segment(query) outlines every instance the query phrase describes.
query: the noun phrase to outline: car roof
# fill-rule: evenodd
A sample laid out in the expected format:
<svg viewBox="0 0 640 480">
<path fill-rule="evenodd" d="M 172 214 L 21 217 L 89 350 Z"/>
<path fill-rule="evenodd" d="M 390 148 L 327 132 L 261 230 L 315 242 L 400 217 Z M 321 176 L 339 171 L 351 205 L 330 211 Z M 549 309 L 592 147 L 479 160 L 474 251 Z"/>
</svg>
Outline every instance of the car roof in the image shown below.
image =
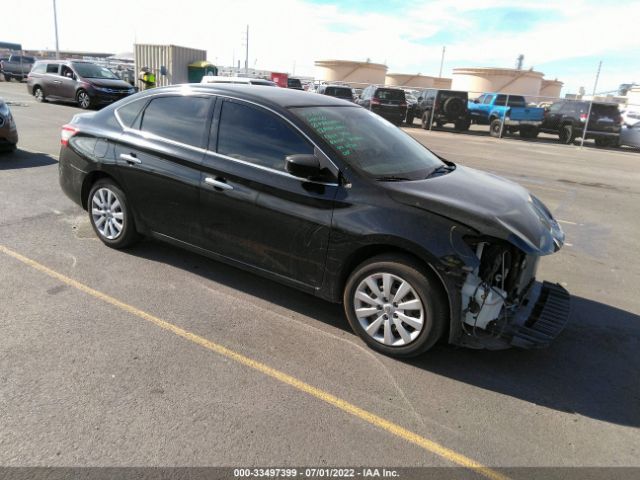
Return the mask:
<svg viewBox="0 0 640 480">
<path fill-rule="evenodd" d="M 171 93 L 178 93 L 182 94 L 189 93 L 207 93 L 225 95 L 230 95 L 239 99 L 258 102 L 263 105 L 284 108 L 310 106 L 353 106 L 352 103 L 332 97 L 298 90 L 276 87 L 263 87 L 255 85 L 211 83 L 207 84 L 183 84 L 145 90 L 146 94 Z"/>
</svg>

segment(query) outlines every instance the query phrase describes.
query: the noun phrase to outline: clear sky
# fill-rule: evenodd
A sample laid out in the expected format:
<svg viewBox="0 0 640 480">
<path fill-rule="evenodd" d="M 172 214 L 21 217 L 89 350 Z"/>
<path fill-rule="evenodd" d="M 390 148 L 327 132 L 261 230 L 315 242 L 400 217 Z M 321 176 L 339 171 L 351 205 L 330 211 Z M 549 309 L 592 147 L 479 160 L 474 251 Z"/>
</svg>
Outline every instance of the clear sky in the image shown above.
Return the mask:
<svg viewBox="0 0 640 480">
<path fill-rule="evenodd" d="M 244 59 L 243 37 L 246 24 L 250 24 L 249 65 L 259 68 L 313 76 L 315 59 L 350 59 L 386 63 L 390 72 L 438 74 L 442 46 L 447 45 L 443 76 L 451 76 L 451 68 L 466 66 L 514 67 L 518 54 L 525 54 L 524 66 L 544 72 L 547 78 L 557 78 L 565 82 L 564 92 L 575 92 L 581 85 L 591 92 L 599 60 L 604 60 L 598 91 L 616 90 L 620 83 L 640 82 L 640 1 L 572 0 L 555 1 L 449 0 L 416 1 L 411 0 L 161 0 L 57 0 L 61 49 L 115 52 L 132 52 L 134 40 L 141 43 L 175 44 L 208 50 L 209 60 L 219 65 L 230 65 L 233 60 Z M 0 41 L 18 42 L 28 49 L 54 48 L 52 0 L 1 0 L 3 19 Z"/>
</svg>

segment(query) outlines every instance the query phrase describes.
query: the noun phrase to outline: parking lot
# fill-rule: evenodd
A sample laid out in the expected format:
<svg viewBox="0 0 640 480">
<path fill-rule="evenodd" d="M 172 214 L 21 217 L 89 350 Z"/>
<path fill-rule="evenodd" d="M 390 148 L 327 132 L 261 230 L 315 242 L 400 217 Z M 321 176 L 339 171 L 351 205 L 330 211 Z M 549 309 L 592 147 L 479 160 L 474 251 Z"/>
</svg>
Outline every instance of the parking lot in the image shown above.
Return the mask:
<svg viewBox="0 0 640 480">
<path fill-rule="evenodd" d="M 65 197 L 58 185 L 59 128 L 80 111 L 76 106 L 35 102 L 22 83 L 0 83 L 0 96 L 9 101 L 20 132 L 19 152 L 0 156 L 0 464 L 6 466 L 42 465 L 53 466 L 459 466 L 472 459 L 479 467 L 584 466 L 640 466 L 640 242 L 640 155 L 634 151 L 560 145 L 545 136 L 536 140 L 496 139 L 483 132 L 424 131 L 416 125 L 405 130 L 444 158 L 506 177 L 527 187 L 548 205 L 568 235 L 560 253 L 543 259 L 538 278 L 563 284 L 573 295 L 570 325 L 548 350 L 477 351 L 440 346 L 413 361 L 398 361 L 372 352 L 350 331 L 341 307 L 170 246 L 148 240 L 125 252 L 108 249 L 93 234 L 86 213 Z"/>
</svg>

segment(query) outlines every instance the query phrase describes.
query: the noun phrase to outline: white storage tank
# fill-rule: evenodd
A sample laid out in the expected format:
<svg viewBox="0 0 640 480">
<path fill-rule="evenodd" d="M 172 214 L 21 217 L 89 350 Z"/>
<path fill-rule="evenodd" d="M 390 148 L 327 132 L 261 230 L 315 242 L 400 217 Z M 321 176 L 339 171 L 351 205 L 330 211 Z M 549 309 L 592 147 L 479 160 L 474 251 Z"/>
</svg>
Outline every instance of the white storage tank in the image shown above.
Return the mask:
<svg viewBox="0 0 640 480">
<path fill-rule="evenodd" d="M 540 96 L 547 98 L 559 98 L 563 84 L 563 82 L 556 80 L 558 79 L 552 80 L 547 80 L 543 79 L 541 85 Z"/>
<path fill-rule="evenodd" d="M 531 70 L 522 70 L 506 68 L 469 67 L 471 68 L 453 68 L 452 90 L 462 90 L 470 92 L 470 97 L 472 98 L 484 92 L 494 92 L 518 94 L 526 96 L 539 96 L 542 84 L 543 73 Z"/>
<path fill-rule="evenodd" d="M 315 79 L 326 82 L 346 82 L 352 84 L 361 85 L 376 84 L 383 85 L 385 82 L 385 77 L 387 70 L 387 65 L 368 62 L 364 62 L 343 60 L 320 60 L 315 62 L 316 72 Z"/>
<path fill-rule="evenodd" d="M 173 45 L 134 44 L 135 68 L 136 80 L 142 67 L 148 67 L 156 76 L 156 86 L 162 86 L 184 83 L 188 83 L 188 65 L 194 62 L 206 60 L 207 54 L 206 50 L 195 49 Z M 166 67 L 166 75 L 161 75 L 161 67 Z M 136 85 L 142 89 L 143 85 L 138 79 Z"/>
<path fill-rule="evenodd" d="M 434 86 L 435 78 L 430 76 L 415 74 L 387 73 L 385 79 L 385 84 L 389 86 L 409 87 L 424 88 L 430 88 Z"/>
</svg>

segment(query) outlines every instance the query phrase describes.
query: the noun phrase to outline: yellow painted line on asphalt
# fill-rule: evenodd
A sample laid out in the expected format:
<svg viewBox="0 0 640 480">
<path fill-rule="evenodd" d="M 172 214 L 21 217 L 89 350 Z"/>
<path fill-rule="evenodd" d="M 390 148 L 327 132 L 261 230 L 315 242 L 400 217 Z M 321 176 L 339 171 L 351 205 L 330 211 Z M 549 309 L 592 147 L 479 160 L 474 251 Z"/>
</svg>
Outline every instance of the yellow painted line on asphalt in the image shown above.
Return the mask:
<svg viewBox="0 0 640 480">
<path fill-rule="evenodd" d="M 0 244 L 0 251 L 26 265 L 63 283 L 155 325 L 174 334 L 227 358 L 275 379 L 298 390 L 308 394 L 353 416 L 417 446 L 450 462 L 474 471 L 492 480 L 508 480 L 508 477 L 434 441 L 430 440 L 399 425 L 355 405 L 332 394 L 258 361 L 227 348 L 121 301 L 107 294 L 103 293 L 47 267 Z"/>
</svg>

